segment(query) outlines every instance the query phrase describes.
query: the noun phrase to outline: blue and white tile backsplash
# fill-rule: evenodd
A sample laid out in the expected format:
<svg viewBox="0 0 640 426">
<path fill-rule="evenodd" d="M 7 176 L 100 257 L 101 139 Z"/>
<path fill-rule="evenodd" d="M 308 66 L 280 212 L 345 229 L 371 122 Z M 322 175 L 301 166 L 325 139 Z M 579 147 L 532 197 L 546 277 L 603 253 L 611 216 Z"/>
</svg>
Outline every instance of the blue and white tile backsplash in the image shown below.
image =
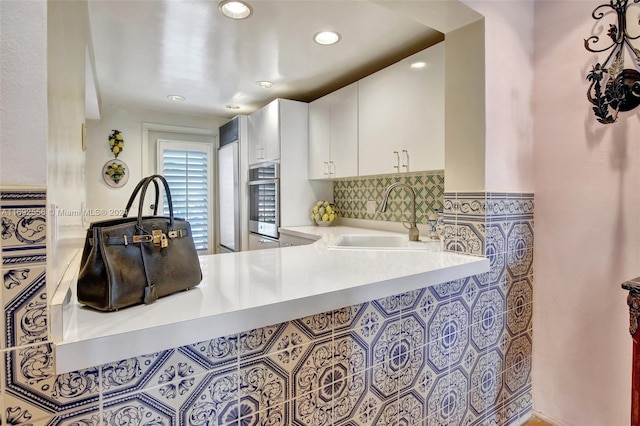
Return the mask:
<svg viewBox="0 0 640 426">
<path fill-rule="evenodd" d="M 1 191 L 4 325 L 2 380 L 0 386 L 3 424 L 108 426 L 133 425 L 424 425 L 512 425 L 531 415 L 531 398 L 533 194 L 445 194 L 443 200 L 447 250 L 488 256 L 492 262 L 490 272 L 370 302 L 236 334 L 61 375 L 54 375 L 54 348 L 47 333 L 45 216 L 34 214 L 46 205 L 45 191 Z"/>
</svg>

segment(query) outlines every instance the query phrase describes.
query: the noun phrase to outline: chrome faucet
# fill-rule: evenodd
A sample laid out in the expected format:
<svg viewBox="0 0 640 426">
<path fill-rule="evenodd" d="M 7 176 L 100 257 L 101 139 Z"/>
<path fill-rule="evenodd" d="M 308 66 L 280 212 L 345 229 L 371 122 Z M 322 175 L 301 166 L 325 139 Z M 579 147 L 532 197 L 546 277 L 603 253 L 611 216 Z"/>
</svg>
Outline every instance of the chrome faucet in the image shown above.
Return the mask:
<svg viewBox="0 0 640 426">
<path fill-rule="evenodd" d="M 390 194 L 393 189 L 401 186 L 407 188 L 410 193 L 412 201 L 411 208 L 411 215 L 409 225 L 408 227 L 404 221 L 403 224 L 409 231 L 409 241 L 419 241 L 419 231 L 416 225 L 416 211 L 415 192 L 413 188 L 409 185 L 402 182 L 397 182 L 388 186 L 385 194 L 382 201 L 378 207 L 377 212 L 382 213 L 386 212 L 388 200 Z"/>
</svg>

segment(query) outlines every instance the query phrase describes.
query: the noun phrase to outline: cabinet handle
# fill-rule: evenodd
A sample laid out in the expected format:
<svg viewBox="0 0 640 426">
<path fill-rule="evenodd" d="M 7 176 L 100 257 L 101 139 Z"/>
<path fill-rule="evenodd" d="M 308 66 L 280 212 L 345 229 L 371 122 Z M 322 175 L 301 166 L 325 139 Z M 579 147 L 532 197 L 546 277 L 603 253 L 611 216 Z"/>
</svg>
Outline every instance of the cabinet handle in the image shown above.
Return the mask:
<svg viewBox="0 0 640 426">
<path fill-rule="evenodd" d="M 400 170 L 400 161 L 399 152 L 397 151 L 393 151 L 393 152 L 396 156 L 396 165 L 394 167 L 398 173 Z"/>
<path fill-rule="evenodd" d="M 329 162 L 325 161 L 324 163 L 325 167 L 325 171 L 324 174 L 325 176 L 329 176 L 330 175 L 330 171 Z"/>
<path fill-rule="evenodd" d="M 334 177 L 335 173 L 335 163 L 333 161 L 329 161 L 329 173 L 330 177 Z"/>
<path fill-rule="evenodd" d="M 409 155 L 407 150 L 402 150 L 403 155 L 405 163 L 405 164 L 402 165 L 403 169 L 404 167 L 408 173 L 409 169 Z"/>
</svg>

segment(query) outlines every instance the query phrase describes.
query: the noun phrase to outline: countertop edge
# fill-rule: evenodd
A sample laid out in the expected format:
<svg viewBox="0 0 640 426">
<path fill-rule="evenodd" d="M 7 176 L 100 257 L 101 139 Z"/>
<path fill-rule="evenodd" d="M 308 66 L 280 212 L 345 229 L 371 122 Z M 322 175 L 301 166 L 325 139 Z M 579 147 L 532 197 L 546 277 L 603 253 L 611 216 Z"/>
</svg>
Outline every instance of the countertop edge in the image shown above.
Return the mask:
<svg viewBox="0 0 640 426">
<path fill-rule="evenodd" d="M 118 347 L 119 360 L 156 352 L 283 322 L 294 320 L 316 313 L 306 311 L 307 304 L 298 299 L 281 302 L 240 311 L 235 311 L 197 319 L 83 341 L 67 343 L 61 342 L 55 344 L 56 352 L 56 373 L 60 374 L 88 368 L 115 361 L 110 355 L 112 347 Z M 489 271 L 489 259 L 478 259 L 477 261 L 419 274 L 307 297 L 312 300 L 319 313 L 367 302 L 400 293 L 427 287 Z"/>
<path fill-rule="evenodd" d="M 428 287 L 442 283 L 483 273 L 488 271 L 490 264 L 487 258 L 468 256 L 470 261 L 420 273 L 367 283 L 298 298 L 278 301 L 269 304 L 210 315 L 121 333 L 65 342 L 53 340 L 56 353 L 55 369 L 57 374 L 71 372 L 125 359 L 205 341 L 275 324 L 295 320 L 306 316 L 367 302 L 409 291 Z M 322 240 L 321 231 L 307 227 L 296 229 L 287 228 L 286 231 L 305 238 Z M 288 247 L 289 251 L 297 247 Z M 313 305 L 313 313 L 309 310 Z"/>
</svg>

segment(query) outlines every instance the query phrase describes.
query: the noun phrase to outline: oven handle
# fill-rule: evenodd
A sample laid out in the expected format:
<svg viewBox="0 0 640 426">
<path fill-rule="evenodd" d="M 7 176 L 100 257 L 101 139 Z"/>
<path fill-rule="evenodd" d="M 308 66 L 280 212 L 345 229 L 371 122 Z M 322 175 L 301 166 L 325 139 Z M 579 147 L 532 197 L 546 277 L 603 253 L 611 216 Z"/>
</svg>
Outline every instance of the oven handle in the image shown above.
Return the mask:
<svg viewBox="0 0 640 426">
<path fill-rule="evenodd" d="M 279 179 L 267 179 L 265 180 L 250 181 L 249 180 L 248 185 L 254 185 L 273 184 L 277 184 L 279 183 Z"/>
</svg>

